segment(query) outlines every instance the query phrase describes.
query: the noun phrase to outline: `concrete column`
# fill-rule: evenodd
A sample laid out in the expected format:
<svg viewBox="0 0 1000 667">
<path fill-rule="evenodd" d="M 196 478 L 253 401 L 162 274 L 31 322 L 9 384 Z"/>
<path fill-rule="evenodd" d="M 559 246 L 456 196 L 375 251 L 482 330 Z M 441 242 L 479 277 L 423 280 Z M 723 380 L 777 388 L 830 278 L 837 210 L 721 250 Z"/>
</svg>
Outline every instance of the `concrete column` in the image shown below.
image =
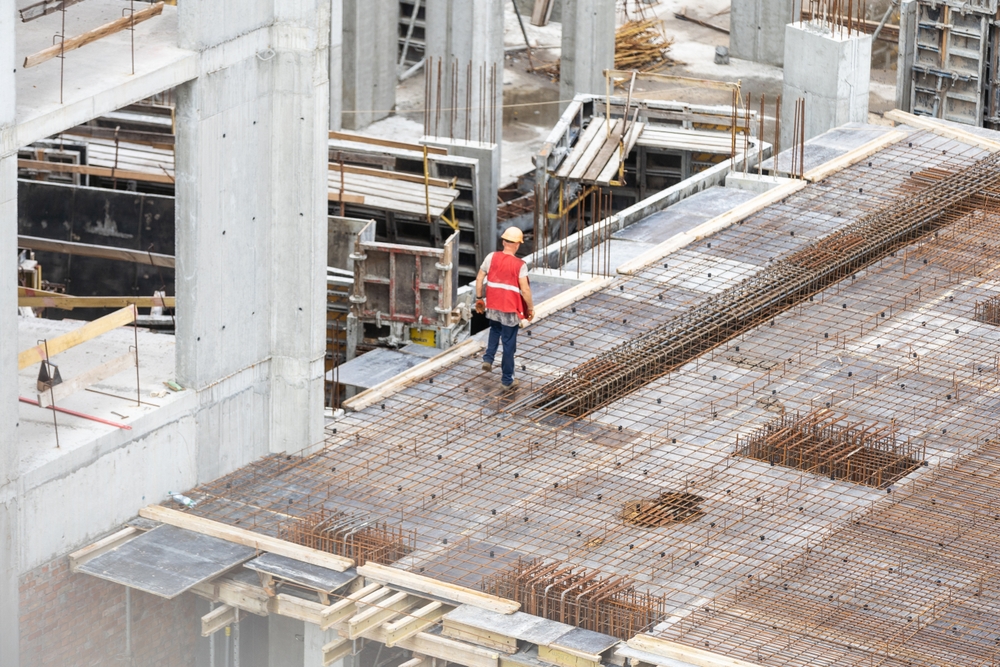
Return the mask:
<svg viewBox="0 0 1000 667">
<path fill-rule="evenodd" d="M 305 654 L 304 645 L 306 624 L 301 621 L 278 615 L 273 614 L 268 616 L 268 667 L 304 667 Z"/>
<path fill-rule="evenodd" d="M 577 93 L 606 94 L 606 84 L 603 71 L 614 67 L 615 0 L 574 0 L 564 4 L 562 15 L 562 31 L 560 73 L 560 90 L 561 108 L 565 109 Z"/>
<path fill-rule="evenodd" d="M 912 112 L 912 71 L 917 28 L 917 0 L 903 0 L 900 4 L 900 10 L 897 65 L 896 108 L 908 112 Z"/>
<path fill-rule="evenodd" d="M 342 123 L 345 128 L 361 129 L 375 121 L 387 116 L 395 106 L 395 94 L 397 79 L 396 69 L 398 46 L 399 0 L 341 0 L 343 8 L 342 60 L 343 68 L 343 110 Z"/>
<path fill-rule="evenodd" d="M 785 61 L 785 25 L 799 20 L 801 9 L 801 0 L 794 0 L 790 3 L 785 0 L 733 0 L 731 4 L 730 39 L 730 56 L 781 67 Z"/>
<path fill-rule="evenodd" d="M 426 0 L 426 54 L 433 60 L 430 73 L 433 84 L 431 106 L 441 112 L 432 114 L 430 135 L 497 144 L 502 144 L 503 92 L 503 12 L 504 0 Z M 436 92 L 440 80 L 440 97 Z"/>
<path fill-rule="evenodd" d="M 255 43 L 270 44 L 231 66 L 206 73 L 178 89 L 176 205 L 178 326 L 177 331 L 177 376 L 183 386 L 197 390 L 202 408 L 197 418 L 198 480 L 212 479 L 270 452 L 301 450 L 320 439 L 322 423 L 322 361 L 325 345 L 326 153 L 329 95 L 328 78 L 330 2 L 326 0 L 286 0 L 273 4 L 225 0 L 213 3 L 186 3 L 178 8 L 183 46 L 202 49 L 252 33 L 268 32 Z"/>
<path fill-rule="evenodd" d="M 328 68 L 330 84 L 329 105 L 329 130 L 338 130 L 342 129 L 343 85 L 344 74 L 343 69 L 343 0 L 331 0 L 330 13 L 331 18 L 329 34 L 329 64 Z"/>
<path fill-rule="evenodd" d="M 0 665 L 17 667 L 19 663 L 19 604 L 18 581 L 20 540 L 16 489 L 18 485 L 18 447 L 17 336 L 16 281 L 17 201 L 15 107 L 15 2 L 0 3 Z"/>
<path fill-rule="evenodd" d="M 854 33 L 848 38 L 846 30 L 832 30 L 813 22 L 797 22 L 786 26 L 784 79 L 782 98 L 782 147 L 791 147 L 795 100 L 802 97 L 806 100 L 805 138 L 809 139 L 837 126 L 850 122 L 867 122 L 871 55 L 871 35 Z"/>
</svg>

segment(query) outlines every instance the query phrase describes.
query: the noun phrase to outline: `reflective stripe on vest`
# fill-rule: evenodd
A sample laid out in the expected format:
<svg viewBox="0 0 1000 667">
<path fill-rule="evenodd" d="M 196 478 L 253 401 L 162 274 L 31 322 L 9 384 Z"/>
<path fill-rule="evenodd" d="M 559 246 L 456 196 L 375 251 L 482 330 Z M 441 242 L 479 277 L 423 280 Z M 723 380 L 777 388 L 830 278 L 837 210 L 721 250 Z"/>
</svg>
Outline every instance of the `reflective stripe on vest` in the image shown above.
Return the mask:
<svg viewBox="0 0 1000 667">
<path fill-rule="evenodd" d="M 486 300 L 487 308 L 508 313 L 517 313 L 523 320 L 524 316 L 524 307 L 519 285 L 519 274 L 524 262 L 516 257 L 500 252 L 493 252 L 486 282 Z"/>
</svg>

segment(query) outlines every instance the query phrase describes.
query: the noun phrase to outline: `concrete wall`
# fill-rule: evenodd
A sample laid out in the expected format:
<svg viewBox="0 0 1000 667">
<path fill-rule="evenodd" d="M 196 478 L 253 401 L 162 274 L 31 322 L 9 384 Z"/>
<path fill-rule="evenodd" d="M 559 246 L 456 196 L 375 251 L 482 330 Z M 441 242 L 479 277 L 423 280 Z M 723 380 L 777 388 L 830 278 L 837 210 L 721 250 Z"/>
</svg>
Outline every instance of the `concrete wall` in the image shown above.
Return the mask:
<svg viewBox="0 0 1000 667">
<path fill-rule="evenodd" d="M 795 99 L 805 98 L 805 140 L 809 139 L 837 126 L 850 122 L 867 122 L 868 114 L 871 50 L 871 36 L 854 33 L 848 38 L 846 30 L 833 32 L 814 23 L 797 22 L 786 26 L 784 79 L 782 98 L 782 147 L 791 146 Z"/>
<path fill-rule="evenodd" d="M 733 0 L 731 4 L 730 39 L 730 56 L 776 66 L 783 66 L 785 50 L 785 25 L 799 19 L 801 8 L 801 0 L 794 0 L 790 3 L 785 0 Z"/>
<path fill-rule="evenodd" d="M 439 130 L 435 131 L 432 124 L 431 134 L 459 139 L 491 142 L 491 133 L 495 132 L 495 140 L 491 143 L 502 144 L 503 64 L 503 0 L 426 0 L 426 40 L 428 57 L 433 58 L 432 77 L 437 80 L 437 62 L 442 62 L 440 118 Z M 453 96 L 453 63 L 457 63 L 458 83 Z M 483 65 L 487 74 L 485 89 L 481 84 L 480 69 Z M 495 65 L 496 75 L 495 93 L 489 79 Z M 495 124 L 491 126 L 490 98 L 495 109 Z M 454 128 L 451 111 L 453 97 L 458 110 L 454 115 Z M 471 81 L 467 73 L 470 61 L 472 65 Z M 467 100 L 471 97 L 470 109 L 466 112 Z M 469 132 L 466 137 L 467 115 Z"/>
<path fill-rule="evenodd" d="M 343 94 L 342 125 L 350 129 L 361 129 L 375 121 L 385 117 L 394 109 L 397 74 L 399 0 L 341 0 L 343 8 L 342 60 Z"/>
<path fill-rule="evenodd" d="M 16 210 L 17 204 L 14 73 L 16 67 L 15 54 L 15 2 L 0 2 L 0 665 L 18 665 L 18 609 L 17 576 L 19 570 L 18 509 L 17 488 L 18 478 L 17 433 L 18 411 L 17 388 L 17 337 L 6 332 L 16 332 L 16 257 L 17 229 Z"/>
<path fill-rule="evenodd" d="M 603 73 L 604 69 L 613 69 L 614 63 L 615 0 L 576 0 L 567 3 L 563 11 L 560 71 L 560 90 L 561 108 L 565 109 L 577 93 L 606 94 L 606 82 Z"/>
</svg>

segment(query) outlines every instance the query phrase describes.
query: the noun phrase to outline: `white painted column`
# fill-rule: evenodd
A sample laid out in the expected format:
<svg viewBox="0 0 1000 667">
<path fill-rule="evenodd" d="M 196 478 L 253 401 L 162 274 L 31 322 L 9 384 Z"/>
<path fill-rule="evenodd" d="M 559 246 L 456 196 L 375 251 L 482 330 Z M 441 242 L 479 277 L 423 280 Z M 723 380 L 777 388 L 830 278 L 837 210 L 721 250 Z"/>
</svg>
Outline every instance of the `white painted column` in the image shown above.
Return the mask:
<svg viewBox="0 0 1000 667">
<path fill-rule="evenodd" d="M 17 499 L 18 469 L 17 329 L 16 288 L 17 200 L 15 108 L 15 2 L 0 2 L 0 666 L 17 667 L 19 663 L 19 603 L 18 580 L 20 543 Z"/>
<path fill-rule="evenodd" d="M 786 26 L 784 76 L 782 98 L 782 147 L 791 147 L 795 99 L 802 98 L 806 99 L 805 136 L 807 140 L 832 128 L 851 122 L 868 122 L 868 110 L 872 36 L 853 31 L 849 37 L 846 30 L 833 30 L 816 22 L 796 22 Z"/>
<path fill-rule="evenodd" d="M 431 76 L 434 82 L 432 106 L 437 106 L 438 61 L 442 62 L 441 71 L 440 119 L 434 114 L 428 135 L 498 144 L 502 143 L 503 97 L 503 30 L 503 8 L 505 0 L 426 0 L 426 53 L 433 61 Z M 491 98 L 496 111 L 491 123 L 490 103 Z M 452 92 L 456 69 L 458 83 L 454 96 Z M 479 70 L 482 66 L 485 73 L 485 87 Z M 472 63 L 472 76 L 468 77 L 468 64 Z M 458 110 L 454 115 L 454 125 L 451 110 L 454 105 Z M 490 84 L 495 70 L 495 86 Z M 466 124 L 470 130 L 466 136 Z"/>
<path fill-rule="evenodd" d="M 561 108 L 565 109 L 577 93 L 606 94 L 604 70 L 614 68 L 615 0 L 576 0 L 563 3 L 560 72 L 560 90 Z"/>
<path fill-rule="evenodd" d="M 345 128 L 360 129 L 388 115 L 395 106 L 397 77 L 399 0 L 341 0 L 343 9 L 342 37 L 343 107 L 342 123 Z"/>
</svg>

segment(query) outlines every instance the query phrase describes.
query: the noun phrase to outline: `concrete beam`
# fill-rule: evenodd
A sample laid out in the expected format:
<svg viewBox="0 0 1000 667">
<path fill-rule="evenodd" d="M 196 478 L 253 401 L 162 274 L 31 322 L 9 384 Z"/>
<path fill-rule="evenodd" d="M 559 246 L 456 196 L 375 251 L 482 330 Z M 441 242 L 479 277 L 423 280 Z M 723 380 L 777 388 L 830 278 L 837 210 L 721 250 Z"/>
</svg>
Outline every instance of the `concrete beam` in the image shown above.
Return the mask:
<svg viewBox="0 0 1000 667">
<path fill-rule="evenodd" d="M 15 120 L 15 2 L 0 3 L 0 664 L 15 667 L 19 664 L 19 599 L 18 581 L 20 541 L 19 528 L 19 502 L 15 494 L 18 486 L 18 412 L 16 274 L 17 213 L 16 146 L 12 140 Z"/>
<path fill-rule="evenodd" d="M 603 72 L 614 67 L 615 0 L 578 0 L 566 3 L 563 10 L 560 73 L 560 99 L 565 101 L 560 105 L 564 110 L 577 93 L 585 93 L 605 95 L 606 84 Z"/>
</svg>

